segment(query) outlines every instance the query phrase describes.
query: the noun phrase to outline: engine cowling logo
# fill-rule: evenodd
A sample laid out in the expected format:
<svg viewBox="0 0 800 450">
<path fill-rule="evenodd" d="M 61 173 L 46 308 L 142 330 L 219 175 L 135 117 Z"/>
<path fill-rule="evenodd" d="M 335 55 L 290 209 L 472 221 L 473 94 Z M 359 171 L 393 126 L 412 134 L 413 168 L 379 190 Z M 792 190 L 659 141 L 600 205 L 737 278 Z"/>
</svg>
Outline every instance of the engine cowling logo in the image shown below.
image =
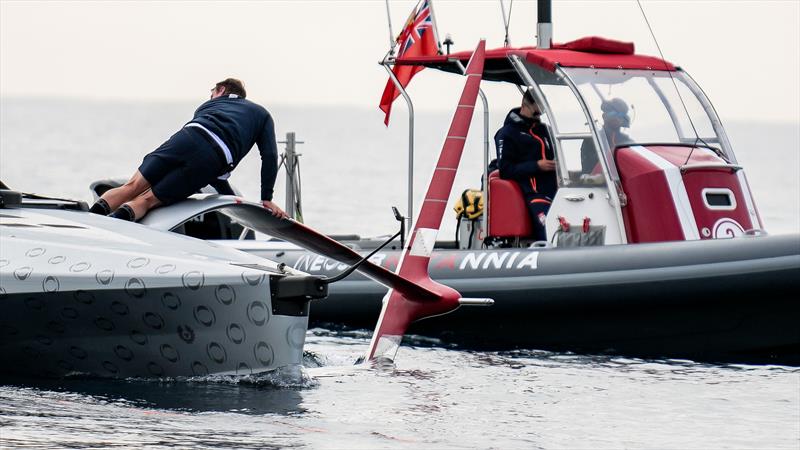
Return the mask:
<svg viewBox="0 0 800 450">
<path fill-rule="evenodd" d="M 713 227 L 713 238 L 718 239 L 723 238 L 731 238 L 744 235 L 744 228 L 739 223 L 732 219 L 728 218 L 724 218 L 718 220 Z"/>
</svg>

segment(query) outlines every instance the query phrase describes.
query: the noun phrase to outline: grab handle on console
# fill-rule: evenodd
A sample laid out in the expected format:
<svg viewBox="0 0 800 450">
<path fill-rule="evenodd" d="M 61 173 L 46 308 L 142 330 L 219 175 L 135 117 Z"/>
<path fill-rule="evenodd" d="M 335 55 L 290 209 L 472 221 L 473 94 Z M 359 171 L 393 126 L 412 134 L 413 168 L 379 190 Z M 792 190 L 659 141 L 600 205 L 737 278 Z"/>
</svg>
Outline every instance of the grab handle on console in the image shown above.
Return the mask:
<svg viewBox="0 0 800 450">
<path fill-rule="evenodd" d="M 706 164 L 700 164 L 684 165 L 680 167 L 681 174 L 682 173 L 698 170 L 706 170 L 710 169 L 723 170 L 729 170 L 734 173 L 742 169 L 742 166 L 733 164 L 721 163 L 710 163 Z"/>
</svg>

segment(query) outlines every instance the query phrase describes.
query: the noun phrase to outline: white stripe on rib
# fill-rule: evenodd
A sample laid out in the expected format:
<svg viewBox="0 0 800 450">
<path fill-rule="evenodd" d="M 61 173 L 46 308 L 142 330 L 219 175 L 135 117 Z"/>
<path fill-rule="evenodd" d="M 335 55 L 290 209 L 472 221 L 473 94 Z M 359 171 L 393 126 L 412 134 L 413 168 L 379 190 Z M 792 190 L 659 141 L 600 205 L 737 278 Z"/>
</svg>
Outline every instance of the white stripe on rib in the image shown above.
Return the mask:
<svg viewBox="0 0 800 450">
<path fill-rule="evenodd" d="M 700 238 L 696 222 L 681 173 L 678 167 L 651 151 L 641 146 L 633 146 L 629 147 L 639 155 L 659 168 L 664 172 L 676 211 L 686 240 L 699 240 Z"/>
</svg>

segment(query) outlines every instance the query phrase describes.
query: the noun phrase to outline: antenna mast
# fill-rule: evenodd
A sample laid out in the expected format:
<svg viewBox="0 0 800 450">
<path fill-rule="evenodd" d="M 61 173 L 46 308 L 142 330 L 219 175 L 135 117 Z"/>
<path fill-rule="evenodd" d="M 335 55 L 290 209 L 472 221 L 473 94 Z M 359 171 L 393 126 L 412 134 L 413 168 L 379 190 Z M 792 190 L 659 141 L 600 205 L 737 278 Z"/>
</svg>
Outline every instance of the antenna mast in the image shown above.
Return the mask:
<svg viewBox="0 0 800 450">
<path fill-rule="evenodd" d="M 552 44 L 553 28 L 551 14 L 551 0 L 538 0 L 537 5 L 538 20 L 537 23 L 537 47 L 541 49 L 550 49 Z"/>
<path fill-rule="evenodd" d="M 386 9 L 388 24 L 389 33 L 390 47 L 389 54 L 392 55 L 394 54 L 394 48 L 396 43 L 395 38 L 392 27 L 391 16 L 389 5 L 389 0 L 385 0 Z"/>
<path fill-rule="evenodd" d="M 510 0 L 510 4 L 508 14 L 506 14 L 505 8 L 503 0 L 500 0 L 501 12 L 503 19 L 504 27 L 505 31 L 504 46 L 508 47 L 510 45 L 509 30 L 510 21 L 511 15 L 511 11 L 513 7 L 513 0 Z"/>
</svg>

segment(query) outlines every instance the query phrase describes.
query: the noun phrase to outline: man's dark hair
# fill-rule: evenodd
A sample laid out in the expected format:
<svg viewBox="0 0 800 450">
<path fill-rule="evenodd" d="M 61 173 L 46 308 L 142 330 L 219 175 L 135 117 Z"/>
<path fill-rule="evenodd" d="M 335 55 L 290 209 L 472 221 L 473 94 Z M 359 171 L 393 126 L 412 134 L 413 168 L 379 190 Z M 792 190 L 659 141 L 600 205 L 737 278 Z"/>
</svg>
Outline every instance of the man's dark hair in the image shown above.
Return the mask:
<svg viewBox="0 0 800 450">
<path fill-rule="evenodd" d="M 246 92 L 243 84 L 240 80 L 232 78 L 228 78 L 215 84 L 215 88 L 218 89 L 221 85 L 226 90 L 224 91 L 225 95 L 233 94 L 237 95 L 242 98 L 246 98 Z"/>
<path fill-rule="evenodd" d="M 523 97 L 523 103 L 525 103 L 531 105 L 535 105 L 536 103 L 535 99 L 534 98 L 530 89 L 529 89 L 524 92 Z"/>
</svg>

